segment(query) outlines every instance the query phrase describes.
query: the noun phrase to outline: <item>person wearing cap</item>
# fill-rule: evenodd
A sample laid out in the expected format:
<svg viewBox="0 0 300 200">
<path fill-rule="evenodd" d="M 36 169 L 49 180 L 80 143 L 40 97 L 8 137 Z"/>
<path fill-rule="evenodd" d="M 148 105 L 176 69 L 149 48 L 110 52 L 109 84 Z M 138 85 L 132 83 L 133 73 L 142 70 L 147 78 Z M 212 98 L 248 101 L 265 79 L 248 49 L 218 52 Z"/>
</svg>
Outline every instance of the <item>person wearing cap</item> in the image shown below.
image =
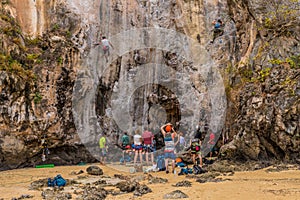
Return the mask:
<svg viewBox="0 0 300 200">
<path fill-rule="evenodd" d="M 168 167 L 168 162 L 170 158 L 172 161 L 172 173 L 174 173 L 175 167 L 175 161 L 176 157 L 174 152 L 175 150 L 175 144 L 174 139 L 177 134 L 176 133 L 171 123 L 169 123 L 162 126 L 161 127 L 161 131 L 164 137 L 165 147 L 164 153 L 165 161 L 166 171 L 167 175 L 169 172 Z"/>
</svg>

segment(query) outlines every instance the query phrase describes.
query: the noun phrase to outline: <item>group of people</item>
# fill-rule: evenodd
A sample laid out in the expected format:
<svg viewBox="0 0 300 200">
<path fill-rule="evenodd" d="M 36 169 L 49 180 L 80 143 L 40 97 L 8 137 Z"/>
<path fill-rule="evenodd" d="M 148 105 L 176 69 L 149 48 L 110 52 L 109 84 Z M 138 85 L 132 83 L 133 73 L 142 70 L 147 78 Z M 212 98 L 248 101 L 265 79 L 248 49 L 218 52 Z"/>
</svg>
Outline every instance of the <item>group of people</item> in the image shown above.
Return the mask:
<svg viewBox="0 0 300 200">
<path fill-rule="evenodd" d="M 160 131 L 162 135 L 164 146 L 163 150 L 163 154 L 165 161 L 166 173 L 170 173 L 169 166 L 169 161 L 171 161 L 172 173 L 175 169 L 175 161 L 178 153 L 184 150 L 189 150 L 192 156 L 193 164 L 202 167 L 203 163 L 201 152 L 201 139 L 202 141 L 201 134 L 196 133 L 193 139 L 191 139 L 189 143 L 187 143 L 183 134 L 180 130 L 178 134 L 171 123 L 168 123 L 160 127 Z M 139 160 L 139 164 L 144 164 L 143 156 L 145 160 L 147 166 L 151 166 L 155 167 L 156 163 L 154 159 L 154 154 L 158 145 L 154 134 L 146 127 L 141 135 L 137 130 L 131 139 L 127 132 L 125 132 L 120 141 L 119 147 L 122 148 L 123 154 L 122 160 L 125 165 L 126 161 L 126 157 L 132 153 L 134 154 L 133 163 L 135 166 Z M 99 142 L 102 156 L 101 162 L 104 163 L 107 151 L 106 152 L 107 146 L 105 140 L 105 136 L 102 136 Z M 211 133 L 207 146 L 212 149 L 213 149 L 215 142 L 215 138 L 213 133 Z M 210 158 L 212 155 L 211 151 Z M 196 161 L 199 160 L 199 162 Z"/>
</svg>

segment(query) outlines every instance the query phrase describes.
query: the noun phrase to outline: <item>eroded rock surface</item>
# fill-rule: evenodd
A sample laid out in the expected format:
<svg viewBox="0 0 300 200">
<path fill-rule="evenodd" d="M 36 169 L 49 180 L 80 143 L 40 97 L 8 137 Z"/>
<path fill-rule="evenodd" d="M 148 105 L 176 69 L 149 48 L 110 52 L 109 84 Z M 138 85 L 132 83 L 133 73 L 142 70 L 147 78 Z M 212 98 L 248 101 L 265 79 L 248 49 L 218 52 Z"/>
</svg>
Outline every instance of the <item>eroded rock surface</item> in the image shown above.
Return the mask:
<svg viewBox="0 0 300 200">
<path fill-rule="evenodd" d="M 134 89 L 129 105 L 130 117 L 129 130 L 140 129 L 147 123 L 156 133 L 163 122 L 169 121 L 186 131 L 191 138 L 194 130 L 189 119 L 199 107 L 199 121 L 206 122 L 211 130 L 219 124 L 210 118 L 214 112 L 211 97 L 220 93 L 218 112 L 224 110 L 221 103 L 227 105 L 225 124 L 222 130 L 217 130 L 223 137 L 223 142 L 228 143 L 221 148 L 221 155 L 225 158 L 260 160 L 272 158 L 292 161 L 299 158 L 300 146 L 300 109 L 299 24 L 299 4 L 294 1 L 280 1 L 283 11 L 278 9 L 274 15 L 269 15 L 275 10 L 270 1 L 249 0 L 245 1 L 223 0 L 199 1 L 125 1 L 119 0 L 101 1 L 58 0 L 50 1 L 1 1 L 1 20 L 0 18 L 2 44 L 0 48 L 0 111 L 0 170 L 42 164 L 43 141 L 47 140 L 48 151 L 46 158 L 49 163 L 62 164 L 76 164 L 82 162 L 94 162 L 99 156 L 97 143 L 101 132 L 105 131 L 110 137 L 111 141 L 116 142 L 121 131 L 113 118 L 112 102 L 121 106 L 127 99 L 128 93 Z M 116 49 L 112 53 L 114 60 L 109 67 L 105 66 L 101 48 L 94 45 L 102 34 L 112 38 L 121 32 L 134 29 L 139 30 L 144 27 L 155 28 L 159 27 L 174 31 L 179 34 L 162 39 L 160 43 L 167 47 L 170 41 L 177 41 L 177 35 L 184 34 L 196 44 L 202 45 L 205 65 L 216 68 L 222 76 L 217 76 L 212 72 L 206 77 L 199 73 L 203 69 L 195 65 L 184 52 L 193 53 L 193 48 L 181 52 L 171 51 L 178 48 L 163 49 L 150 48 L 130 49 L 123 55 L 115 55 L 132 45 L 136 38 L 131 38 L 132 42 L 111 41 Z M 148 64 L 156 63 L 177 71 L 170 77 L 161 78 L 171 88 L 178 88 L 179 94 L 157 84 L 134 88 L 134 80 L 140 67 Z M 224 23 L 224 33 L 212 42 L 212 21 L 220 17 Z M 222 88 L 211 93 L 206 90 L 222 78 L 226 96 Z M 148 47 L 154 43 L 146 32 L 142 31 L 143 35 L 141 44 Z M 116 161 L 121 154 L 119 149 L 113 146 L 109 148 L 116 153 L 109 154 L 109 159 Z M 198 100 L 188 100 L 187 85 L 192 87 Z M 143 74 L 143 78 L 161 76 L 163 72 L 159 70 Z M 114 91 L 120 94 L 120 98 L 110 100 Z M 172 82 L 172 76 L 184 83 L 189 84 L 180 84 Z M 179 103 L 183 101 L 191 102 L 183 106 Z M 221 146 L 222 140 L 217 146 Z"/>
</svg>

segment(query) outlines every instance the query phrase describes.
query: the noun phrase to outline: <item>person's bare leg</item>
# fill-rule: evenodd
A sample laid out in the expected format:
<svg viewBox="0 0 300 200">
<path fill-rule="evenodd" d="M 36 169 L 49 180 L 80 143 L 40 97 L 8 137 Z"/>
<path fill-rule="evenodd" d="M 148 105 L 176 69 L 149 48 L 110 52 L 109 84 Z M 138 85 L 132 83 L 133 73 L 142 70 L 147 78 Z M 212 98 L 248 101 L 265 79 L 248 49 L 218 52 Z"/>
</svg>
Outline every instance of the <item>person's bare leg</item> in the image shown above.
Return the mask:
<svg viewBox="0 0 300 200">
<path fill-rule="evenodd" d="M 195 165 L 196 164 L 195 155 L 194 153 L 192 156 L 193 164 Z"/>
<path fill-rule="evenodd" d="M 149 163 L 149 155 L 148 150 L 145 154 L 146 158 L 146 164 L 148 167 Z"/>
<path fill-rule="evenodd" d="M 172 160 L 172 171 L 174 174 L 175 166 L 175 160 Z"/>
<path fill-rule="evenodd" d="M 142 155 L 142 151 L 139 151 L 140 157 L 140 162 L 142 166 L 143 160 Z"/>
<path fill-rule="evenodd" d="M 125 166 L 126 164 L 125 155 L 125 151 L 123 149 L 123 162 Z"/>
<path fill-rule="evenodd" d="M 138 155 L 138 150 L 135 151 L 134 161 L 134 165 L 136 165 L 136 163 Z"/>
<path fill-rule="evenodd" d="M 151 152 L 151 158 L 152 166 L 154 163 L 154 154 L 155 153 Z"/>
<path fill-rule="evenodd" d="M 166 171 L 168 171 L 168 157 L 167 159 L 166 157 L 165 162 Z"/>
<path fill-rule="evenodd" d="M 201 154 L 198 154 L 199 159 L 200 163 L 200 167 L 202 167 L 203 163 Z"/>
</svg>

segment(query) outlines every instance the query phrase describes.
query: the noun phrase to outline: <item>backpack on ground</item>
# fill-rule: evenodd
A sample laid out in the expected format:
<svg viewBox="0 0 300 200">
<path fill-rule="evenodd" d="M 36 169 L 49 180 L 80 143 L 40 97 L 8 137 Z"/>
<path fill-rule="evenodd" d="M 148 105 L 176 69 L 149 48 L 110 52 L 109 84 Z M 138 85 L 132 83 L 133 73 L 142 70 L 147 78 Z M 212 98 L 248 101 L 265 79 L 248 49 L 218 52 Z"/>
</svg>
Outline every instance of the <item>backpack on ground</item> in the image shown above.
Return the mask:
<svg viewBox="0 0 300 200">
<path fill-rule="evenodd" d="M 201 174 L 206 172 L 200 167 L 201 166 L 196 165 L 194 165 L 193 168 L 193 173 L 196 174 Z"/>
<path fill-rule="evenodd" d="M 159 171 L 165 171 L 166 169 L 164 156 L 160 155 L 159 157 L 158 155 L 157 162 L 157 167 Z"/>
<path fill-rule="evenodd" d="M 181 168 L 181 170 L 179 174 L 178 173 L 179 176 L 182 175 L 192 174 L 193 173 L 193 169 L 191 168 L 185 167 L 187 168 Z"/>
<path fill-rule="evenodd" d="M 48 186 L 51 187 L 57 186 L 59 187 L 64 186 L 66 185 L 66 181 L 61 175 L 57 175 L 52 181 L 51 178 L 48 178 Z"/>
<path fill-rule="evenodd" d="M 181 167 L 185 167 L 186 166 L 182 159 L 183 158 L 177 157 L 175 160 L 176 166 Z"/>
</svg>

